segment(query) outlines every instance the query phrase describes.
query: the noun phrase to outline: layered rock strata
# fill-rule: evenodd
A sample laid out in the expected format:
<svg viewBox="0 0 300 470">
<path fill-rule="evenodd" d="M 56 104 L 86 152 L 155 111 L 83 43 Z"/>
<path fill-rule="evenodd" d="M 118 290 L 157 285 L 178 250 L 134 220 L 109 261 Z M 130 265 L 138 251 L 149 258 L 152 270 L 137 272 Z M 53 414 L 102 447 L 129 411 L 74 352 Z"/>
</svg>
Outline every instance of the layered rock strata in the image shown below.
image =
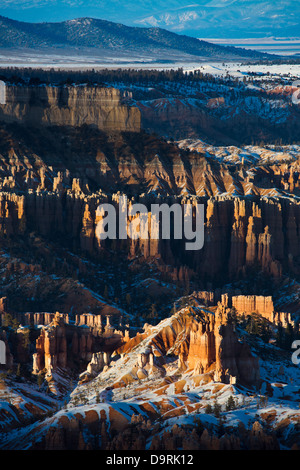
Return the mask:
<svg viewBox="0 0 300 470">
<path fill-rule="evenodd" d="M 253 313 L 258 313 L 262 316 L 266 318 L 270 321 L 274 321 L 275 313 L 272 297 L 257 296 L 251 295 L 253 296 L 233 296 L 231 300 L 232 302 L 232 307 L 234 307 L 237 313 L 240 314 L 250 315 Z"/>
<path fill-rule="evenodd" d="M 163 375 L 165 358 L 172 355 L 178 356 L 178 366 L 181 371 L 191 371 L 194 375 L 212 372 L 216 381 L 227 383 L 246 383 L 251 386 L 258 383 L 260 379 L 258 358 L 253 356 L 248 345 L 239 341 L 237 336 L 228 320 L 226 308 L 220 305 L 215 313 L 200 307 L 191 307 L 179 312 L 168 319 L 163 321 L 156 327 L 145 325 L 144 332 L 131 339 L 116 352 L 125 358 L 132 355 L 134 350 L 138 354 L 137 361 L 129 373 L 129 371 L 118 381 L 119 387 L 131 380 L 144 378 L 159 374 Z"/>
<path fill-rule="evenodd" d="M 116 240 L 115 247 L 118 251 L 120 245 L 127 248 L 129 258 L 141 254 L 144 258 L 159 257 L 167 264 L 174 265 L 178 261 L 184 266 L 208 279 L 217 279 L 221 276 L 233 279 L 244 275 L 247 269 L 254 268 L 276 277 L 280 277 L 283 269 L 292 271 L 296 273 L 300 271 L 299 260 L 300 206 L 297 201 L 291 201 L 278 198 L 256 199 L 244 199 L 228 197 L 206 198 L 172 198 L 168 202 L 183 204 L 188 202 L 204 204 L 205 210 L 204 248 L 195 252 L 188 252 L 185 248 L 186 239 L 180 241 L 157 239 L 151 239 L 150 230 L 148 239 L 132 239 L 128 236 L 127 242 Z M 29 192 L 22 195 L 0 192 L 0 230 L 7 236 L 18 236 L 26 230 L 34 230 L 44 236 L 54 239 L 62 235 L 72 242 L 74 246 L 86 253 L 93 255 L 110 245 L 110 240 L 98 240 L 96 229 L 101 220 L 97 214 L 97 205 L 108 201 L 116 207 L 116 224 L 119 225 L 118 212 L 119 195 L 108 197 L 93 195 L 89 196 L 69 191 L 62 198 L 58 194 L 47 192 Z M 151 210 L 150 202 L 161 204 L 163 200 L 145 196 L 138 199 Z M 128 200 L 128 211 L 133 201 Z M 132 219 L 128 218 L 127 225 L 131 223 Z"/>
<path fill-rule="evenodd" d="M 130 107 L 121 103 L 121 95 L 119 90 L 112 88 L 106 88 L 87 86 L 20 86 L 6 84 L 6 103 L 0 105 L 0 120 L 6 122 L 18 122 L 38 127 L 42 125 L 53 126 L 73 126 L 92 125 L 104 131 L 121 131 L 140 132 L 140 111 L 135 107 Z"/>
<path fill-rule="evenodd" d="M 39 336 L 36 341 L 36 353 L 33 354 L 33 373 L 37 374 L 41 371 L 46 370 L 49 375 L 58 368 L 62 369 L 71 368 L 76 364 L 76 368 L 89 364 L 88 371 L 90 374 L 98 368 L 99 370 L 109 363 L 110 353 L 124 342 L 129 341 L 128 331 L 124 333 L 110 326 L 109 321 L 104 328 L 95 332 L 91 326 L 87 328 L 81 325 L 70 324 L 65 322 L 66 316 L 57 312 L 53 317 L 51 322 L 47 325 L 43 327 Z"/>
</svg>

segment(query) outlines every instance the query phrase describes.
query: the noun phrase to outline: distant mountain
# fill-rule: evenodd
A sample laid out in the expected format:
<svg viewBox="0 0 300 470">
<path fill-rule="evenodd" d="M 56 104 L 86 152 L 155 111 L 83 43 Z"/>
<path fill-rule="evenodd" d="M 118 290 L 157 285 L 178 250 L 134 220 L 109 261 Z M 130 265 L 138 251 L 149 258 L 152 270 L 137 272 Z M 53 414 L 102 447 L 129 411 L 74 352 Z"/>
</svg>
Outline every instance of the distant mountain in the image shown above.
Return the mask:
<svg viewBox="0 0 300 470">
<path fill-rule="evenodd" d="M 175 32 L 182 32 L 196 37 L 209 38 L 234 38 L 285 37 L 300 37 L 300 2 L 296 0 L 206 0 L 191 4 L 183 5 L 182 1 L 172 1 L 172 6 L 163 0 L 156 0 L 152 2 L 153 6 L 152 13 L 134 21 L 138 25 L 162 27 Z"/>
<path fill-rule="evenodd" d="M 156 55 L 157 60 L 161 58 L 160 54 L 163 50 L 165 56 L 169 54 L 172 58 L 180 59 L 184 55 L 198 57 L 208 57 L 216 59 L 235 58 L 262 58 L 268 55 L 244 49 L 216 45 L 184 35 L 180 35 L 157 27 L 148 28 L 136 27 L 129 27 L 122 24 L 91 18 L 81 18 L 55 23 L 31 23 L 15 21 L 4 17 L 0 17 L 0 48 L 54 48 L 59 49 L 66 48 L 87 49 L 95 51 L 107 50 L 115 52 L 126 52 L 129 56 L 131 51 L 136 53 Z"/>
<path fill-rule="evenodd" d="M 5 16 L 24 21 L 38 22 L 43 21 L 60 21 L 77 17 L 93 17 L 121 23 L 131 26 L 162 27 L 170 31 L 184 33 L 194 37 L 211 38 L 250 38 L 275 36 L 276 37 L 300 37 L 300 2 L 296 0 L 201 0 L 195 2 L 185 2 L 181 0 L 146 0 L 142 2 L 135 2 L 131 0 L 89 0 L 37 0 L 30 2 L 26 0 L 0 0 L 0 14 Z"/>
</svg>

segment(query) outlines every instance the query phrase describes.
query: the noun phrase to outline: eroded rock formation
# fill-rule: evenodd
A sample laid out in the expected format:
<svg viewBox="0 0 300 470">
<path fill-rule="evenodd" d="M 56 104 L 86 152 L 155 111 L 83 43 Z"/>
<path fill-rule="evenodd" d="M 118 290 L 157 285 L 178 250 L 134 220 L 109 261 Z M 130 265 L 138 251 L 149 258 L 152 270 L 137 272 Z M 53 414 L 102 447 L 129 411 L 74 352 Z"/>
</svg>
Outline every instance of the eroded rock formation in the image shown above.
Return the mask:
<svg viewBox="0 0 300 470">
<path fill-rule="evenodd" d="M 36 341 L 36 351 L 33 355 L 33 373 L 37 374 L 42 371 L 46 371 L 49 376 L 57 369 L 64 369 L 85 370 L 84 375 L 88 378 L 92 377 L 110 363 L 110 354 L 124 342 L 129 340 L 128 331 L 117 330 L 111 326 L 108 320 L 106 326 L 102 327 L 101 316 L 85 315 L 77 315 L 78 319 L 83 318 L 94 318 L 95 322 L 89 324 L 79 322 L 69 322 L 69 315 L 57 313 L 41 315 L 41 321 L 50 320 L 48 324 L 47 323 L 43 326 L 40 334 Z"/>
<path fill-rule="evenodd" d="M 197 201 L 205 206 L 205 219 L 204 248 L 197 252 L 186 252 L 184 245 L 186 241 L 182 240 L 182 250 L 178 250 L 177 245 L 172 240 L 132 239 L 128 238 L 128 257 L 135 257 L 138 252 L 146 259 L 159 256 L 168 265 L 176 264 L 176 260 L 184 264 L 181 269 L 188 269 L 213 280 L 221 274 L 230 279 L 242 276 L 247 266 L 253 266 L 278 278 L 284 269 L 289 269 L 295 272 L 299 272 L 298 257 L 294 247 L 299 244 L 298 235 L 298 217 L 293 217 L 293 224 L 286 225 L 283 230 L 282 212 L 289 210 L 292 203 L 281 200 L 275 201 L 268 199 L 254 202 L 225 197 L 210 199 L 198 199 Z M 99 222 L 97 215 L 97 208 L 100 203 L 110 201 L 115 206 L 118 215 L 118 197 L 108 198 L 73 193 L 69 190 L 64 197 L 64 203 L 58 194 L 46 192 L 31 192 L 21 196 L 9 193 L 0 193 L 0 229 L 8 236 L 18 235 L 25 230 L 35 230 L 43 236 L 52 238 L 61 235 L 72 238 L 83 252 L 93 255 L 108 246 L 108 241 L 97 239 L 96 228 Z M 147 206 L 148 202 L 162 203 L 160 199 L 145 198 L 141 201 Z M 172 203 L 185 203 L 185 200 L 173 198 Z M 289 257 L 283 255 L 283 245 L 289 252 Z M 293 212 L 300 210 L 296 201 L 293 207 Z M 178 273 L 176 277 L 184 279 L 185 275 Z M 115 246 L 117 250 L 121 243 L 117 240 Z M 50 229 L 56 227 L 55 233 Z M 132 219 L 128 219 L 129 225 Z"/>
<path fill-rule="evenodd" d="M 298 192 L 299 167 L 297 162 L 270 166 L 235 170 L 224 162 L 214 161 L 203 152 L 186 151 L 174 145 L 145 134 L 116 133 L 114 137 L 88 128 L 71 127 L 63 132 L 58 128 L 55 142 L 46 128 L 40 129 L 38 135 L 29 128 L 25 134 L 23 128 L 19 129 L 20 138 L 16 139 L 5 128 L 1 130 L 0 138 L 5 149 L 0 159 L 3 163 L 3 177 L 0 183 L 0 233 L 8 237 L 19 236 L 34 231 L 46 238 L 57 239 L 61 237 L 69 241 L 73 248 L 93 257 L 110 246 L 109 241 L 97 239 L 96 229 L 101 219 L 96 208 L 102 203 L 112 203 L 118 208 L 121 194 L 132 193 L 128 198 L 128 209 L 136 202 L 145 204 L 150 212 L 151 204 L 198 203 L 205 205 L 205 221 L 204 248 L 195 253 L 186 252 L 182 243 L 158 239 L 117 241 L 112 245 L 116 251 L 126 249 L 129 259 L 141 255 L 146 261 L 150 258 L 160 258 L 162 272 L 168 274 L 171 279 L 188 281 L 194 273 L 209 281 L 233 280 L 247 275 L 248 270 L 259 270 L 278 278 L 284 272 L 299 273 L 300 240 L 299 201 L 292 196 Z M 290 197 L 282 197 L 285 183 L 289 184 Z M 44 143 L 51 141 L 51 148 Z"/>
<path fill-rule="evenodd" d="M 73 362 L 75 358 L 86 362 L 90 361 L 92 357 L 93 337 L 89 329 L 77 329 L 67 326 L 59 313 L 56 313 L 52 322 L 47 326 L 42 329 L 41 333 L 36 342 L 36 352 L 33 356 L 33 373 L 36 374 L 45 369 L 49 375 L 58 368 L 64 369 Z"/>
<path fill-rule="evenodd" d="M 176 314 L 168 320 L 164 320 L 155 328 L 145 324 L 144 332 L 131 339 L 116 352 L 122 355 L 132 354 L 131 351 L 137 351 L 139 355 L 133 368 L 120 381 L 125 383 L 134 377 L 142 379 L 157 373 L 164 374 L 164 358 L 170 355 L 178 356 L 178 368 L 184 371 L 189 370 L 198 375 L 213 371 L 215 380 L 225 383 L 241 382 L 250 385 L 257 384 L 260 378 L 258 358 L 252 355 L 248 345 L 239 341 L 237 336 L 228 320 L 228 311 L 220 304 L 215 313 L 198 307 L 191 307 Z"/>
<path fill-rule="evenodd" d="M 240 314 L 250 315 L 254 313 L 258 313 L 272 322 L 274 319 L 274 308 L 273 301 L 271 296 L 266 297 L 264 296 L 254 296 L 256 295 L 248 296 L 241 295 L 239 296 L 232 296 L 231 302 L 237 313 Z"/>
<path fill-rule="evenodd" d="M 135 107 L 130 107 L 121 103 L 121 95 L 119 90 L 112 88 L 85 86 L 20 86 L 6 84 L 6 103 L 0 105 L 0 120 L 6 122 L 18 122 L 39 127 L 41 125 L 72 126 L 93 125 L 104 131 L 125 131 L 140 132 L 140 111 Z"/>
</svg>

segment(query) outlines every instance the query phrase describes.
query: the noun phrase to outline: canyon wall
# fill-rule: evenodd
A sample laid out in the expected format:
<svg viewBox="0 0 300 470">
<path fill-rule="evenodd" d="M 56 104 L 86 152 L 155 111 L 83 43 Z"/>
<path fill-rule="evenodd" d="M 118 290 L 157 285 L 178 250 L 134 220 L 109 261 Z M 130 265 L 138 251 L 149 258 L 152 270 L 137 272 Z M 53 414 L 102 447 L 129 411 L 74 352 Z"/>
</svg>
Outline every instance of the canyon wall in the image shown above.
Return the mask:
<svg viewBox="0 0 300 470">
<path fill-rule="evenodd" d="M 137 108 L 128 106 L 121 103 L 121 95 L 119 90 L 112 88 L 104 88 L 92 86 L 26 86 L 6 85 L 6 97 L 5 104 L 0 104 L 0 121 L 9 122 L 19 122 L 28 125 L 39 126 L 43 125 L 54 126 L 82 126 L 83 124 L 92 125 L 104 131 L 125 131 L 140 132 L 140 112 Z"/>
<path fill-rule="evenodd" d="M 284 270 L 300 274 L 299 256 L 300 236 L 300 206 L 297 201 L 275 198 L 258 199 L 255 197 L 246 199 L 227 196 L 215 198 L 189 198 L 191 203 L 200 202 L 205 208 L 204 247 L 198 251 L 185 251 L 185 240 L 172 240 L 132 239 L 128 238 L 124 246 L 124 241 L 115 240 L 115 249 L 127 247 L 128 258 L 133 258 L 138 254 L 145 258 L 160 258 L 164 265 L 176 266 L 176 260 L 182 266 L 187 266 L 189 270 L 176 275 L 183 278 L 191 276 L 193 272 L 210 280 L 241 278 L 250 269 L 257 269 L 278 278 Z M 96 209 L 100 203 L 109 202 L 115 205 L 118 225 L 118 208 L 119 194 L 111 197 L 100 195 L 86 195 L 81 192 L 66 190 L 62 198 L 59 192 L 39 191 L 29 191 L 22 194 L 7 192 L 0 192 L 0 232 L 7 237 L 22 235 L 26 230 L 35 231 L 46 238 L 57 239 L 62 236 L 75 248 L 94 256 L 110 245 L 111 240 L 99 240 L 96 235 L 96 227 L 102 221 Z M 149 201 L 161 204 L 162 199 L 144 196 L 138 200 L 150 208 Z M 168 198 L 169 202 L 187 203 L 189 199 Z M 134 202 L 128 199 L 128 208 Z"/>
<path fill-rule="evenodd" d="M 232 296 L 231 303 L 232 307 L 235 308 L 236 312 L 239 314 L 251 315 L 253 313 L 258 313 L 262 316 L 266 318 L 270 321 L 273 322 L 275 318 L 275 314 L 273 302 L 271 295 L 267 297 L 263 296 L 257 296 L 253 295 L 249 296 L 241 295 L 239 296 Z"/>
<path fill-rule="evenodd" d="M 112 136 L 89 129 L 86 134 L 82 129 L 56 129 L 55 137 L 44 128 L 32 133 L 19 126 L 17 138 L 4 129 L 0 129 L 0 140 L 2 147 L 0 158 L 3 174 L 0 184 L 0 235 L 10 238 L 34 232 L 45 238 L 62 243 L 68 248 L 92 257 L 104 254 L 106 249 L 123 250 L 129 259 L 156 260 L 158 267 L 167 278 L 188 282 L 194 275 L 200 280 L 199 290 L 210 289 L 209 283 L 221 286 L 225 282 L 245 277 L 250 273 L 261 271 L 278 279 L 285 272 L 296 276 L 300 274 L 300 209 L 299 198 L 290 193 L 283 193 L 286 184 L 289 191 L 298 191 L 300 173 L 297 161 L 264 167 L 256 166 L 247 171 L 239 165 L 231 165 L 208 158 L 204 153 L 181 150 L 177 146 L 143 133 L 119 133 Z M 96 235 L 96 229 L 101 219 L 96 207 L 103 202 L 115 204 L 118 227 L 118 206 L 121 194 L 128 194 L 127 210 L 136 202 L 144 204 L 151 211 L 151 204 L 198 203 L 203 204 L 205 214 L 204 247 L 197 251 L 187 251 L 184 245 L 186 240 L 141 239 L 113 240 L 99 240 Z"/>
</svg>

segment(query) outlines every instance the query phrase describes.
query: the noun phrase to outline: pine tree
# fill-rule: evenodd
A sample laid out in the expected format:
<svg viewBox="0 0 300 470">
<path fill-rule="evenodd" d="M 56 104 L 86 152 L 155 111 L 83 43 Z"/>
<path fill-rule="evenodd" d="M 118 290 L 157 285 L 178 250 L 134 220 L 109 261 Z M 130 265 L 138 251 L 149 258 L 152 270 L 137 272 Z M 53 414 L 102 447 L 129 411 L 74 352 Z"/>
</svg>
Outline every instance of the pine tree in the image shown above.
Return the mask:
<svg viewBox="0 0 300 470">
<path fill-rule="evenodd" d="M 212 414 L 213 410 L 213 409 L 210 403 L 208 403 L 205 408 L 205 413 L 208 414 Z"/>
<path fill-rule="evenodd" d="M 220 417 L 221 412 L 222 408 L 220 404 L 218 404 L 216 400 L 215 400 L 213 408 L 213 412 L 214 416 L 218 418 L 219 417 Z"/>
<path fill-rule="evenodd" d="M 42 375 L 43 374 L 38 374 L 37 377 L 37 384 L 39 388 L 39 391 L 43 383 L 44 379 Z"/>
<path fill-rule="evenodd" d="M 108 287 L 109 286 L 105 285 L 103 296 L 105 299 L 108 299 L 109 296 L 108 291 Z"/>
<path fill-rule="evenodd" d="M 226 408 L 225 406 L 226 411 L 234 410 L 236 408 L 236 404 L 234 399 L 232 395 L 231 394 L 228 398 L 228 399 L 226 403 Z"/>
</svg>

